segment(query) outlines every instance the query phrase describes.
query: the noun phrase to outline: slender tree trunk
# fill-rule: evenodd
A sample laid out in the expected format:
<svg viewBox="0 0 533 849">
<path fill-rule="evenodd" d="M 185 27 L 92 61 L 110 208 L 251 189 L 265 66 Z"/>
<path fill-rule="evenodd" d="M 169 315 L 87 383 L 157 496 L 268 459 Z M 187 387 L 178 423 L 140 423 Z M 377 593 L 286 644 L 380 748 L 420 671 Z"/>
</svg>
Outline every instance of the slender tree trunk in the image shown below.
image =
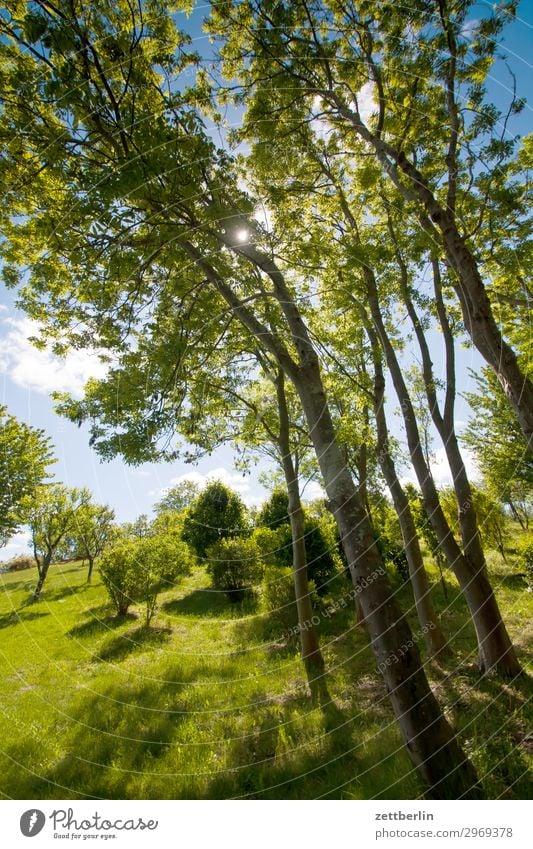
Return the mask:
<svg viewBox="0 0 533 849">
<path fill-rule="evenodd" d="M 397 476 L 395 465 L 390 451 L 388 431 L 384 406 L 385 384 L 377 338 L 369 327 L 374 364 L 374 407 L 377 429 L 377 443 L 380 466 L 390 492 L 400 525 L 418 617 L 429 657 L 442 653 L 446 648 L 446 641 L 439 624 L 431 599 L 431 591 L 409 502 Z"/>
<path fill-rule="evenodd" d="M 385 680 L 396 716 L 410 756 L 429 788 L 428 795 L 437 798 L 475 798 L 481 794 L 474 769 L 462 751 L 429 686 L 421 665 L 419 652 L 407 622 L 396 603 L 372 534 L 369 522 L 339 448 L 317 365 L 309 364 L 301 369 L 300 377 L 295 384 L 304 409 L 332 511 L 337 522 L 348 561 L 354 586 L 358 592 L 376 660 Z"/>
<path fill-rule="evenodd" d="M 37 585 L 35 591 L 33 595 L 34 600 L 38 600 L 41 594 L 43 586 L 47 576 L 52 557 L 52 553 L 47 552 L 42 558 L 42 559 L 39 571 L 39 577 Z"/>
<path fill-rule="evenodd" d="M 458 506 L 458 516 L 464 558 L 470 574 L 479 576 L 479 583 L 490 587 L 490 583 L 470 484 L 460 449 L 455 429 L 454 415 L 456 388 L 454 341 L 442 295 L 442 288 L 439 265 L 436 259 L 432 260 L 436 306 L 445 344 L 446 360 L 446 385 L 444 409 L 441 414 L 435 384 L 432 361 L 424 332 L 408 290 L 406 270 L 400 257 L 403 298 L 417 337 L 422 357 L 423 374 L 431 417 L 444 446 L 451 473 Z M 521 671 L 493 592 L 487 590 L 483 605 L 483 617 L 490 624 L 490 654 L 481 665 L 484 669 L 494 668 L 494 660 L 499 671 L 506 675 L 514 676 Z"/>
<path fill-rule="evenodd" d="M 234 315 L 269 352 L 294 385 L 302 404 L 332 510 L 336 520 L 355 588 L 359 595 L 374 654 L 385 681 L 399 726 L 410 756 L 422 779 L 428 787 L 428 795 L 437 798 L 479 798 L 482 794 L 474 768 L 461 749 L 430 688 L 420 661 L 420 656 L 409 627 L 393 596 L 380 555 L 376 548 L 368 518 L 362 505 L 338 444 L 323 386 L 318 359 L 302 317 L 280 272 L 271 257 L 264 255 L 251 244 L 227 247 L 245 256 L 270 279 L 298 355 L 298 364 L 292 357 L 278 335 L 274 335 L 247 307 L 213 267 L 191 243 L 183 239 L 181 245 L 233 310 Z"/>
<path fill-rule="evenodd" d="M 88 556 L 88 562 L 89 566 L 88 567 L 87 582 L 91 584 L 93 571 L 94 563 L 94 559 L 95 558 L 90 555 L 86 555 Z"/>
<path fill-rule="evenodd" d="M 479 666 L 482 671 L 495 670 L 504 676 L 513 677 L 520 673 L 521 669 L 504 625 L 485 569 L 476 570 L 464 556 L 456 541 L 444 515 L 433 479 L 423 453 L 415 415 L 410 396 L 394 349 L 386 331 L 380 310 L 375 279 L 372 270 L 366 266 L 363 270 L 366 283 L 371 313 L 400 404 L 405 425 L 411 459 L 422 491 L 425 507 L 441 547 L 451 568 L 455 573 L 469 608 L 476 631 L 479 648 Z"/>
<path fill-rule="evenodd" d="M 324 693 L 324 677 L 325 669 L 324 660 L 320 649 L 318 636 L 313 620 L 314 615 L 309 588 L 305 539 L 305 519 L 300 496 L 298 478 L 292 456 L 289 431 L 290 425 L 285 392 L 283 371 L 279 370 L 276 381 L 280 427 L 279 434 L 279 446 L 288 495 L 288 510 L 290 519 L 292 542 L 294 587 L 300 632 L 301 652 L 310 688 L 314 697 L 319 699 Z"/>
<path fill-rule="evenodd" d="M 476 260 L 465 239 L 459 231 L 454 214 L 440 204 L 423 175 L 407 158 L 403 151 L 375 136 L 362 122 L 360 117 L 332 92 L 332 98 L 341 115 L 349 121 L 360 136 L 373 146 L 378 159 L 406 200 L 421 202 L 422 225 L 434 235 L 440 232 L 447 260 L 456 275 L 454 286 L 461 307 L 464 324 L 476 348 L 495 373 L 516 413 L 528 446 L 533 444 L 533 382 L 522 372 L 515 353 L 503 337 L 494 318 L 491 303 L 481 277 Z M 404 186 L 399 172 L 403 172 L 408 179 L 411 188 Z"/>
<path fill-rule="evenodd" d="M 507 503 L 508 503 L 515 520 L 517 520 L 522 530 L 525 531 L 528 529 L 521 517 L 513 501 L 509 499 Z"/>
</svg>

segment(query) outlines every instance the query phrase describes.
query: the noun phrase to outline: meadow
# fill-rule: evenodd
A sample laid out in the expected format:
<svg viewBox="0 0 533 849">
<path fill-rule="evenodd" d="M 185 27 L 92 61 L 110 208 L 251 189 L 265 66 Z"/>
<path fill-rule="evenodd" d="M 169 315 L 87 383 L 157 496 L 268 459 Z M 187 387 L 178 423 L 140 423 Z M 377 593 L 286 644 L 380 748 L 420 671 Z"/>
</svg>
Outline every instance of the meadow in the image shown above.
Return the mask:
<svg viewBox="0 0 533 849">
<path fill-rule="evenodd" d="M 237 604 L 213 589 L 205 570 L 199 566 L 178 585 L 160 594 L 158 612 L 150 628 L 144 627 L 140 609 L 116 618 L 97 573 L 89 585 L 81 563 L 52 565 L 42 599 L 29 604 L 37 573 L 33 570 L 0 574 L 1 731 L 0 790 L 4 798 L 134 798 L 161 799 L 260 798 L 414 799 L 423 792 L 405 751 L 363 627 L 356 624 L 352 601 L 327 618 L 317 609 L 320 637 L 327 668 L 327 698 L 312 702 L 296 641 L 280 631 L 262 610 L 261 597 L 250 596 Z M 425 663 L 430 681 L 476 768 L 489 798 L 531 798 L 533 786 L 527 772 L 533 753 L 529 708 L 533 686 L 529 675 L 507 682 L 477 673 L 474 632 L 453 576 L 446 574 L 448 602 L 429 561 L 437 610 L 454 654 L 444 660 Z M 491 576 L 502 611 L 523 666 L 532 670 L 526 646 L 531 643 L 533 596 L 510 555 L 508 565 L 495 553 L 489 555 Z M 392 569 L 390 579 L 424 652 L 410 590 Z M 333 581 L 329 601 L 349 596 L 350 585 L 343 573 Z"/>
</svg>

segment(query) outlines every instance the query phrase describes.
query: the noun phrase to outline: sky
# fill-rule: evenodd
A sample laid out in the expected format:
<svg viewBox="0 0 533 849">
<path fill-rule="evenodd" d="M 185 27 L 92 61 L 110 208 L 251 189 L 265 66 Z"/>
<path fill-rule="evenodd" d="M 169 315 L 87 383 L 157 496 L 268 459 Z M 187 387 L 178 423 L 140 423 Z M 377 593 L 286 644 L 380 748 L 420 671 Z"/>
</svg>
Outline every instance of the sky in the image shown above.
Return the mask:
<svg viewBox="0 0 533 849">
<path fill-rule="evenodd" d="M 62 361 L 48 352 L 35 349 L 27 339 L 36 328 L 15 306 L 16 294 L 1 287 L 0 294 L 0 401 L 13 414 L 27 423 L 43 429 L 52 439 L 58 461 L 53 468 L 55 477 L 70 486 L 88 486 L 96 501 L 112 506 L 119 521 L 128 521 L 143 513 L 149 513 L 166 489 L 186 477 L 203 484 L 209 479 L 218 478 L 234 488 L 249 506 L 259 504 L 266 493 L 257 478 L 258 468 L 245 476 L 234 470 L 231 447 L 220 449 L 194 467 L 178 461 L 171 463 L 148 463 L 135 467 L 127 467 L 121 458 L 104 463 L 88 445 L 89 435 L 87 426 L 80 427 L 56 415 L 49 394 L 53 391 L 65 391 L 81 398 L 84 383 L 89 377 L 102 375 L 102 366 L 94 355 L 79 350 Z M 519 97 L 533 91 L 533 68 L 530 62 L 533 42 L 533 0 L 521 0 L 517 19 L 506 31 L 503 44 L 509 56 L 509 62 L 516 76 Z M 479 370 L 481 363 L 479 356 L 471 349 L 458 351 L 459 378 L 458 383 L 462 391 L 473 388 L 468 369 Z M 493 71 L 490 89 L 491 98 L 500 107 L 507 102 L 511 81 L 501 62 Z M 211 50 L 201 30 L 201 22 L 209 7 L 199 2 L 187 26 L 196 49 L 205 55 Z M 438 486 L 450 481 L 444 457 L 444 450 L 436 446 L 433 469 Z M 1 560 L 27 549 L 29 537 L 23 529 L 0 553 Z M 514 126 L 516 131 L 523 134 L 533 129 L 532 106 L 527 104 Z M 442 340 L 434 333 L 432 348 L 437 375 L 442 367 Z M 470 416 L 466 401 L 459 397 L 456 416 L 459 431 Z M 320 485 L 311 481 L 305 493 L 309 499 L 320 495 Z M 490 4 L 480 3 L 473 6 L 472 17 L 483 16 Z M 397 435 L 402 436 L 399 416 L 391 416 L 391 424 Z M 468 466 L 475 473 L 472 458 L 467 456 Z M 407 468 L 404 476 L 415 479 Z"/>
</svg>

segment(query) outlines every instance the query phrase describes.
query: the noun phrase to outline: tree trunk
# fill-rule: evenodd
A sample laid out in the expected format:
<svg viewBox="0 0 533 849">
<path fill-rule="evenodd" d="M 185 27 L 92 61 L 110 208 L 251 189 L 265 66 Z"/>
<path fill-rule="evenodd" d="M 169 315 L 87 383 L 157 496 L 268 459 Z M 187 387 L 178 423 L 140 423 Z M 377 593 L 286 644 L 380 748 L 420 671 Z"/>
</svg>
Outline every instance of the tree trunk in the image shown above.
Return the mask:
<svg viewBox="0 0 533 849">
<path fill-rule="evenodd" d="M 377 444 L 380 466 L 390 492 L 400 525 L 405 552 L 408 562 L 410 579 L 418 615 L 429 658 L 446 651 L 446 641 L 439 624 L 432 604 L 430 587 L 409 502 L 397 476 L 394 462 L 390 451 L 388 431 L 384 405 L 385 384 L 377 338 L 369 328 L 374 362 L 374 406 L 377 429 Z"/>
<path fill-rule="evenodd" d="M 89 565 L 88 567 L 87 582 L 91 584 L 93 571 L 94 563 L 94 557 L 88 555 L 88 561 Z"/>
<path fill-rule="evenodd" d="M 43 556 L 39 571 L 39 577 L 37 585 L 33 595 L 34 600 L 38 600 L 40 597 L 44 583 L 46 579 L 51 561 L 51 555 L 47 554 Z"/>
<path fill-rule="evenodd" d="M 387 334 L 382 318 L 377 295 L 377 288 L 373 273 L 368 266 L 363 271 L 366 283 L 371 313 L 400 404 L 403 416 L 411 459 L 421 488 L 426 510 L 441 547 L 451 568 L 455 573 L 469 608 L 476 631 L 479 649 L 479 666 L 482 671 L 494 670 L 507 677 L 513 677 L 520 673 L 521 669 L 503 622 L 485 569 L 476 569 L 459 548 L 442 510 L 434 482 L 423 453 L 415 415 L 410 396 L 394 349 Z"/>
<path fill-rule="evenodd" d="M 383 675 L 400 728 L 412 760 L 429 789 L 427 794 L 434 798 L 478 798 L 481 794 L 474 769 L 462 751 L 431 690 L 421 665 L 419 652 L 407 622 L 396 603 L 372 534 L 369 522 L 339 448 L 317 365 L 308 363 L 301 371 L 295 384 L 304 409 L 332 511 L 338 525 L 355 588 L 358 592 L 376 660 Z"/>
<path fill-rule="evenodd" d="M 274 261 L 250 244 L 229 247 L 248 258 L 259 269 L 270 278 L 299 358 L 299 364 L 292 358 L 279 335 L 275 335 L 252 314 L 231 288 L 193 245 L 182 239 L 181 245 L 233 310 L 234 315 L 272 356 L 294 385 L 302 404 L 332 510 L 336 520 L 355 588 L 358 593 L 375 656 L 384 678 L 401 732 L 411 758 L 421 777 L 428 787 L 428 795 L 437 798 L 480 798 L 482 794 L 474 768 L 461 749 L 430 688 L 420 662 L 420 656 L 409 627 L 395 601 L 380 557 L 375 545 L 368 518 L 360 501 L 338 444 L 323 386 L 318 360 L 303 319 Z"/>
<path fill-rule="evenodd" d="M 323 700 L 325 687 L 324 681 L 325 667 L 313 618 L 314 614 L 309 589 L 306 550 L 305 545 L 305 519 L 300 496 L 298 478 L 291 452 L 289 431 L 290 425 L 284 387 L 284 375 L 280 369 L 277 376 L 276 382 L 280 428 L 279 433 L 279 447 L 288 495 L 288 507 L 291 529 L 295 596 L 299 623 L 302 660 L 305 666 L 308 682 L 314 699 Z"/>
<path fill-rule="evenodd" d="M 528 446 L 533 445 L 533 383 L 522 371 L 515 353 L 503 337 L 494 318 L 492 307 L 475 258 L 466 241 L 459 231 L 455 217 L 449 210 L 442 207 L 423 175 L 406 157 L 405 153 L 372 134 L 356 114 L 335 98 L 336 103 L 342 115 L 350 121 L 357 133 L 374 147 L 379 161 L 391 177 L 403 196 L 410 201 L 417 199 L 421 204 L 422 225 L 435 236 L 440 231 L 446 257 L 456 276 L 454 287 L 460 304 L 465 327 L 478 351 L 495 373 L 515 411 Z M 411 189 L 403 185 L 398 170 L 405 174 L 411 185 Z"/>
</svg>

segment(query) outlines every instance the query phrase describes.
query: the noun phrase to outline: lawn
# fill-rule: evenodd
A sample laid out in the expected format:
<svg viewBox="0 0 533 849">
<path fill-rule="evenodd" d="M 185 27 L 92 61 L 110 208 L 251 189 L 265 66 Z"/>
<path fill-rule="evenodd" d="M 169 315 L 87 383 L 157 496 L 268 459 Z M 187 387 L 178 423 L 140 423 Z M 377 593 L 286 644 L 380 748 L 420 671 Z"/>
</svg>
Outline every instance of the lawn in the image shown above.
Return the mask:
<svg viewBox="0 0 533 849">
<path fill-rule="evenodd" d="M 152 629 L 144 629 L 141 610 L 116 620 L 97 574 L 88 586 L 85 569 L 78 564 L 52 566 L 41 602 L 27 603 L 37 575 L 31 570 L 0 575 L 1 722 L 0 791 L 5 798 L 356 798 L 417 798 L 423 791 L 404 751 L 364 630 L 356 626 L 351 604 L 319 622 L 330 698 L 319 705 L 312 703 L 296 646 L 262 614 L 260 603 L 249 598 L 236 605 L 211 589 L 208 576 L 200 566 L 178 586 L 162 592 Z M 490 798 L 529 798 L 533 793 L 527 769 L 533 747 L 528 706 L 533 688 L 529 677 L 505 683 L 477 674 L 474 635 L 454 579 L 447 575 L 448 603 L 438 584 L 433 595 L 454 654 L 444 662 L 426 665 L 431 682 L 476 766 Z M 515 568 L 493 554 L 490 573 L 507 623 L 523 664 L 531 668 L 525 647 L 531 643 L 533 597 Z M 410 590 L 392 575 L 401 602 L 417 632 Z M 339 598 L 350 591 L 343 575 L 338 577 L 331 591 Z"/>
</svg>

